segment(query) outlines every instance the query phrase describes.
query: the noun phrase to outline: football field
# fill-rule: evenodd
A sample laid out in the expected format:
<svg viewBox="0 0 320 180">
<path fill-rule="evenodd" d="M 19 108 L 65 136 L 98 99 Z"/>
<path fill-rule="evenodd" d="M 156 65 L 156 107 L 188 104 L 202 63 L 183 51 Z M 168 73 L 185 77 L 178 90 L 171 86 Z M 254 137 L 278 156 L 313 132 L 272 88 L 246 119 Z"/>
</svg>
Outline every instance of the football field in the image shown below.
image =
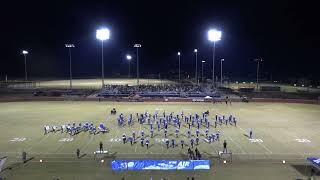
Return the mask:
<svg viewBox="0 0 320 180">
<path fill-rule="evenodd" d="M 159 179 L 164 178 L 178 180 L 193 176 L 197 179 L 255 179 L 285 179 L 306 178 L 309 174 L 310 166 L 306 166 L 305 158 L 311 156 L 320 157 L 320 120 L 320 106 L 307 104 L 263 103 L 233 103 L 232 105 L 204 103 L 153 103 L 139 102 L 133 103 L 105 102 L 59 101 L 49 102 L 16 102 L 0 103 L 0 157 L 9 156 L 4 168 L 0 175 L 8 179 L 51 179 L 59 177 L 59 179 L 119 179 L 123 178 L 137 180 Z M 165 110 L 167 115 L 172 112 L 176 115 L 182 112 L 187 116 L 197 113 L 201 115 L 203 111 L 210 111 L 209 119 L 212 120 L 216 114 L 229 116 L 231 114 L 237 117 L 237 126 L 224 124 L 214 127 L 212 122 L 209 128 L 210 133 L 221 131 L 220 141 L 209 143 L 205 140 L 205 130 L 208 128 L 201 124 L 199 137 L 200 141 L 197 147 L 202 155 L 202 159 L 209 159 L 211 163 L 211 169 L 198 171 L 111 171 L 110 161 L 114 159 L 188 159 L 187 152 L 188 144 L 183 150 L 180 145 L 180 140 L 184 139 L 187 145 L 189 141 L 187 134 L 188 126 L 182 119 L 182 125 L 177 139 L 175 132 L 176 127 L 171 124 L 168 128 L 168 140 L 175 139 L 176 146 L 167 148 L 164 142 L 164 129 L 158 130 L 155 124 L 154 138 L 150 138 L 150 124 L 139 125 L 135 114 L 148 112 L 152 114 L 158 112 L 160 117 Z M 93 122 L 96 126 L 103 122 L 111 130 L 107 133 L 99 133 L 95 135 L 83 132 L 73 136 L 60 132 L 44 134 L 43 125 L 58 125 L 73 123 Z M 130 126 L 126 123 L 122 128 L 117 125 L 117 117 L 122 112 L 127 120 L 128 114 L 133 114 L 134 125 Z M 223 148 L 223 140 L 227 140 L 229 152 L 233 152 L 231 157 L 220 159 L 218 154 Z M 138 136 L 136 144 L 122 143 L 122 135 L 130 136 L 134 130 Z M 144 130 L 146 138 L 150 140 L 149 149 L 140 145 L 140 130 Z M 93 153 L 98 150 L 100 140 L 104 144 L 104 148 L 109 153 L 96 155 Z M 21 151 L 28 152 L 28 163 L 21 163 Z M 195 139 L 195 133 L 196 127 L 191 127 L 191 138 Z M 81 159 L 76 158 L 76 148 L 81 150 Z M 249 140 L 248 135 L 249 128 L 253 130 L 253 138 Z M 118 115 L 110 115 L 110 110 L 115 107 Z"/>
</svg>

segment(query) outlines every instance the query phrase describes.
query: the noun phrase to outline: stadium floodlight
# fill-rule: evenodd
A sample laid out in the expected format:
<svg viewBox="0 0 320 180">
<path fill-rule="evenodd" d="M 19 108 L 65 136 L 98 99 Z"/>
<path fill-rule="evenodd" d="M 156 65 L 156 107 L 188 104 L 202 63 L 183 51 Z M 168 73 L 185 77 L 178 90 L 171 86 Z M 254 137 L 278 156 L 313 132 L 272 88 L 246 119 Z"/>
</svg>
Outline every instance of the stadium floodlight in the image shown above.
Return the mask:
<svg viewBox="0 0 320 180">
<path fill-rule="evenodd" d="M 101 28 L 101 29 L 96 30 L 96 38 L 99 40 L 101 40 L 102 57 L 101 61 L 102 61 L 101 65 L 102 63 L 102 73 L 101 71 L 102 77 L 102 89 L 104 86 L 104 65 L 103 50 L 103 43 L 104 41 L 109 39 L 110 37 L 110 33 L 109 29 L 105 28 Z"/>
<path fill-rule="evenodd" d="M 143 46 L 140 44 L 134 44 L 135 49 L 136 47 L 136 51 L 137 65 L 137 88 L 139 88 L 139 50 L 137 50 Z"/>
<path fill-rule="evenodd" d="M 74 48 L 75 47 L 74 44 L 65 44 L 65 47 L 68 48 Z"/>
<path fill-rule="evenodd" d="M 204 73 L 204 68 L 203 64 L 207 61 L 202 60 L 201 62 L 202 66 L 202 70 L 201 74 L 202 72 L 201 76 L 201 80 L 203 83 L 204 78 L 203 71 Z"/>
<path fill-rule="evenodd" d="M 215 42 L 221 40 L 222 33 L 220 33 L 222 32 L 214 29 L 212 29 L 208 31 L 208 40 L 211 41 Z"/>
<path fill-rule="evenodd" d="M 223 63 L 224 59 L 221 59 L 221 63 L 220 61 L 221 66 L 220 73 L 221 71 L 220 78 L 220 86 L 222 86 L 223 78 Z"/>
<path fill-rule="evenodd" d="M 198 80 L 197 71 L 197 67 L 198 69 L 197 65 L 197 61 L 198 51 L 197 49 L 194 49 L 195 57 L 195 66 L 196 64 L 195 69 L 195 79 L 197 84 L 199 84 Z"/>
<path fill-rule="evenodd" d="M 70 82 L 70 90 L 72 90 L 72 59 L 71 52 L 71 48 L 73 48 L 76 46 L 73 44 L 65 44 L 65 47 L 68 48 L 69 54 L 69 68 Z"/>
<path fill-rule="evenodd" d="M 259 67 L 261 62 L 263 61 L 262 58 L 258 58 L 253 60 L 256 62 L 257 62 L 257 69 L 256 82 L 256 86 L 258 92 L 259 84 L 258 86 L 259 82 Z"/>
<path fill-rule="evenodd" d="M 27 81 L 27 55 L 30 53 L 26 50 L 22 50 L 22 54 L 24 55 L 24 59 L 25 69 L 25 81 Z"/>
<path fill-rule="evenodd" d="M 181 77 L 180 64 L 180 59 L 181 53 L 179 52 L 176 54 L 178 55 L 178 59 L 179 63 L 178 62 L 179 66 L 179 71 L 178 69 L 179 75 L 179 82 L 180 84 Z"/>
<path fill-rule="evenodd" d="M 109 29 L 105 28 L 100 28 L 102 29 L 98 29 L 96 32 L 96 38 L 102 41 L 106 40 L 110 38 L 110 33 Z"/>
<path fill-rule="evenodd" d="M 126 59 L 128 60 L 128 68 L 129 66 L 128 71 L 128 77 L 129 79 L 131 75 L 129 74 L 131 74 L 130 70 L 131 68 L 130 69 L 131 64 L 130 66 L 131 62 L 130 64 L 132 57 L 131 55 L 126 55 Z"/>
<path fill-rule="evenodd" d="M 212 62 L 213 60 L 212 65 L 213 63 L 212 70 L 212 84 L 214 88 L 215 85 L 215 73 L 214 69 L 215 69 L 214 65 L 215 53 L 215 43 L 220 40 L 221 40 L 222 32 L 215 29 L 210 29 L 208 32 L 208 40 L 212 42 L 213 42 L 213 57 Z"/>
</svg>

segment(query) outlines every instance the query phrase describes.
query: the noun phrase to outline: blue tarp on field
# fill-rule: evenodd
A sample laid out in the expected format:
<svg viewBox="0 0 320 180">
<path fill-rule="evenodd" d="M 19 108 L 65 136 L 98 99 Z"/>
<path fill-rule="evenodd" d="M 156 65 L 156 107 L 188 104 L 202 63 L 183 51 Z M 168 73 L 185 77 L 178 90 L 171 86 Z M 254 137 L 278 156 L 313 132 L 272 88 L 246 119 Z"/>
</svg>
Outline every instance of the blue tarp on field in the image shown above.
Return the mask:
<svg viewBox="0 0 320 180">
<path fill-rule="evenodd" d="M 114 160 L 111 162 L 112 170 L 197 170 L 210 169 L 210 164 L 209 160 L 191 160 L 187 161 L 181 160 Z"/>
</svg>

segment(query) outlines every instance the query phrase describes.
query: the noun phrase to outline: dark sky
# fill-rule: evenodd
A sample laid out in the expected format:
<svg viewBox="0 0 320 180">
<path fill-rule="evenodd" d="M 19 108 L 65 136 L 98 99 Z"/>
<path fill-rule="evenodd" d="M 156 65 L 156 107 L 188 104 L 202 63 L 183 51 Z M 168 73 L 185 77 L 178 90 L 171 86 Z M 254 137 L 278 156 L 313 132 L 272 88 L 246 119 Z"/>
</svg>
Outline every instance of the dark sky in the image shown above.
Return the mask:
<svg viewBox="0 0 320 180">
<path fill-rule="evenodd" d="M 207 32 L 211 27 L 219 29 L 223 32 L 221 41 L 216 44 L 216 72 L 219 73 L 219 62 L 220 58 L 225 58 L 224 69 L 225 73 L 234 79 L 239 78 L 254 78 L 256 69 L 253 59 L 260 57 L 264 60 L 261 69 L 261 73 L 264 78 L 283 79 L 294 77 L 303 77 L 318 80 L 320 76 L 319 65 L 320 42 L 319 13 L 318 6 L 307 1 L 243 1 L 183 1 L 110 1 L 86 2 L 66 1 L 11 1 L 7 4 L 1 3 L 1 43 L 0 76 L 2 80 L 6 73 L 9 77 L 24 78 L 24 64 L 23 57 L 20 53 L 23 48 L 30 51 L 28 58 L 28 70 L 31 78 L 40 78 L 67 77 L 69 68 L 68 53 L 64 43 L 73 43 L 77 46 L 72 50 L 74 77 L 89 77 L 100 76 L 101 64 L 101 44 L 95 37 L 95 32 L 97 28 L 104 26 L 109 28 L 111 32 L 111 39 L 104 44 L 106 76 L 126 75 L 128 66 L 124 57 L 128 52 L 135 56 L 134 43 L 141 43 L 140 56 L 140 68 L 143 76 L 160 73 L 167 77 L 171 71 L 177 72 L 178 64 L 177 51 L 181 51 L 181 67 L 183 72 L 194 77 L 194 57 L 193 48 L 199 48 L 199 61 L 206 59 L 205 70 L 206 77 L 210 77 L 212 57 L 212 45 L 207 39 Z M 136 64 L 132 64 L 133 70 Z"/>
</svg>

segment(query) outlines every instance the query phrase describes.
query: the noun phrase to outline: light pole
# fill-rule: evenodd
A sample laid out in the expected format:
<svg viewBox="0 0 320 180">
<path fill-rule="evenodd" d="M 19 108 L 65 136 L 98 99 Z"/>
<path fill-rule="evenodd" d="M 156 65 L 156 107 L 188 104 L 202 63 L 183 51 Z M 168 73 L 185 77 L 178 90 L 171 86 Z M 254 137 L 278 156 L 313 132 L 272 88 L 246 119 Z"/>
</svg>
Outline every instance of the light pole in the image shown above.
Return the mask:
<svg viewBox="0 0 320 180">
<path fill-rule="evenodd" d="M 102 88 L 104 88 L 104 63 L 103 48 L 103 43 L 104 41 L 109 39 L 110 37 L 110 33 L 109 29 L 105 28 L 101 28 L 101 29 L 96 30 L 96 38 L 100 40 L 101 40 L 102 54 L 101 53 L 102 57 L 101 61 L 102 69 Z"/>
<path fill-rule="evenodd" d="M 178 55 L 179 67 L 179 72 L 178 70 L 179 74 L 179 84 L 181 80 L 180 69 L 180 57 L 181 53 L 179 52 L 176 54 Z"/>
<path fill-rule="evenodd" d="M 203 59 L 202 64 L 202 73 L 201 80 L 203 83 L 204 75 L 203 77 L 203 72 L 204 68 L 203 65 L 205 62 Z"/>
<path fill-rule="evenodd" d="M 214 88 L 215 85 L 215 76 L 214 78 L 215 74 L 214 68 L 215 52 L 215 43 L 220 40 L 221 40 L 221 31 L 215 30 L 216 29 L 212 29 L 208 31 L 208 40 L 212 42 L 213 42 L 213 54 L 212 65 L 213 63 L 212 70 L 212 84 Z"/>
<path fill-rule="evenodd" d="M 71 52 L 71 48 L 74 48 L 75 47 L 74 44 L 65 44 L 65 47 L 68 48 L 69 52 L 69 68 L 70 82 L 70 91 L 72 88 L 72 59 Z"/>
<path fill-rule="evenodd" d="M 195 65 L 196 63 L 195 70 L 195 79 L 197 84 L 198 84 L 198 80 L 197 71 L 197 54 L 198 50 L 196 49 L 194 49 L 195 55 L 195 63 L 196 61 Z"/>
<path fill-rule="evenodd" d="M 134 46 L 136 49 L 137 63 L 137 86 L 139 86 L 139 56 L 138 49 L 141 48 L 141 44 L 134 44 Z"/>
<path fill-rule="evenodd" d="M 263 58 L 258 58 L 260 59 L 254 59 L 255 62 L 257 62 L 257 73 L 256 77 L 257 75 L 256 80 L 256 86 L 258 92 L 259 75 L 259 66 L 260 62 L 264 61 L 261 59 Z"/>
<path fill-rule="evenodd" d="M 126 55 L 126 59 L 128 60 L 128 67 L 129 65 L 128 72 L 128 78 L 130 78 L 130 73 L 131 75 L 130 70 L 130 63 L 132 58 L 131 55 Z"/>
<path fill-rule="evenodd" d="M 220 86 L 222 86 L 223 78 L 223 63 L 224 59 L 221 59 L 221 68 L 220 73 L 221 71 L 220 82 Z"/>
<path fill-rule="evenodd" d="M 27 59 L 28 51 L 24 50 L 23 49 L 22 54 L 24 55 L 24 59 L 25 63 L 24 61 L 25 67 L 25 81 L 27 81 Z"/>
</svg>

